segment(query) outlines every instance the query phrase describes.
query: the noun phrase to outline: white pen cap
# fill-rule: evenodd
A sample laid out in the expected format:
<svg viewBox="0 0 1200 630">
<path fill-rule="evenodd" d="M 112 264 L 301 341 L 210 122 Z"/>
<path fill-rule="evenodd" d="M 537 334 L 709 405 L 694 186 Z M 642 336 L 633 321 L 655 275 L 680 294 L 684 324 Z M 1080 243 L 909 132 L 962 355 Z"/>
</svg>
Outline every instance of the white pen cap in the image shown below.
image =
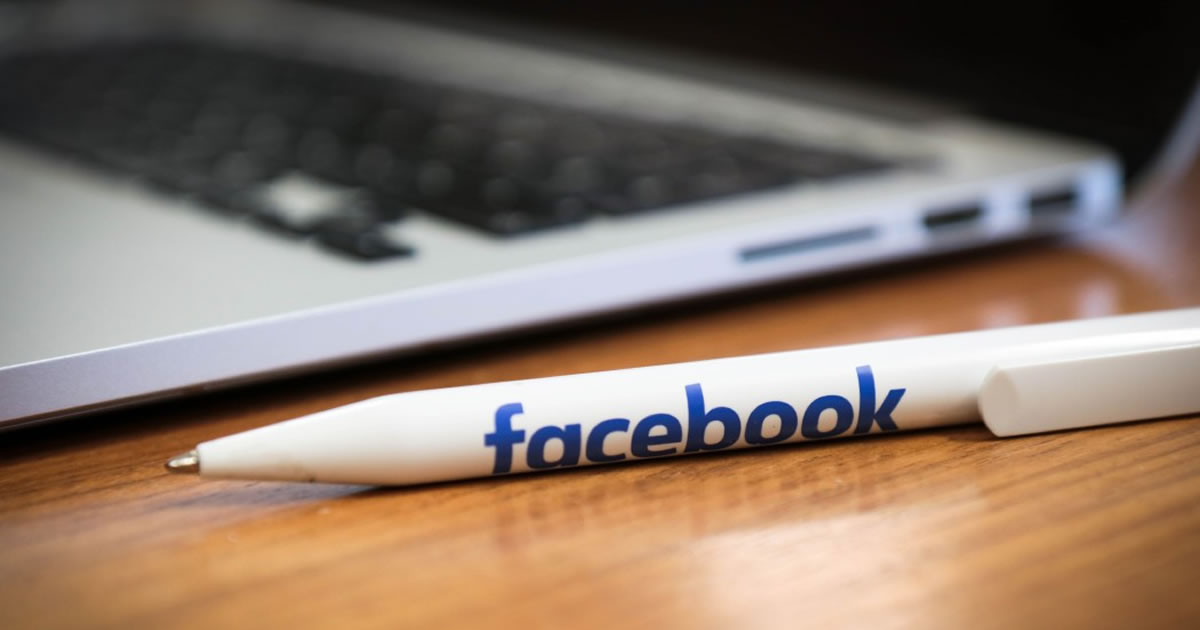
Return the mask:
<svg viewBox="0 0 1200 630">
<path fill-rule="evenodd" d="M 1093 339 L 1090 348 L 1059 358 L 996 365 L 984 380 L 978 397 L 979 411 L 987 427 L 995 434 L 1002 437 L 1061 430 L 1186 414 L 1200 411 L 1200 329 L 1184 329 L 1135 335 L 1115 335 Z"/>
</svg>

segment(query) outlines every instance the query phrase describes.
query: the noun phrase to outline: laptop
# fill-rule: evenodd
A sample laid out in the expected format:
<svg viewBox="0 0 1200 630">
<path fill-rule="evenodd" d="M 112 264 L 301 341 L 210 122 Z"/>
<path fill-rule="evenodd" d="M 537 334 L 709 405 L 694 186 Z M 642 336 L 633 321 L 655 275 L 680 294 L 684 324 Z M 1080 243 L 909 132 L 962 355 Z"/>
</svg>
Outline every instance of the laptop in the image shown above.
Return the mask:
<svg viewBox="0 0 1200 630">
<path fill-rule="evenodd" d="M 1177 115 L 1194 77 L 1194 65 L 1176 69 L 1168 89 L 1139 95 L 1162 111 L 1134 113 L 1131 122 L 1157 127 L 1135 134 L 1096 103 L 1051 111 L 1047 122 L 1019 98 L 1045 94 L 1016 84 L 982 108 L 1011 102 L 1009 122 L 977 116 L 969 93 L 929 100 L 902 91 L 934 85 L 989 87 L 986 82 L 918 76 L 932 65 L 974 70 L 974 60 L 884 55 L 913 50 L 879 13 L 863 22 L 834 3 L 812 3 L 793 20 L 778 7 L 660 3 L 561 5 L 555 2 L 392 4 L 208 0 L 185 2 L 0 2 L 0 383 L 0 426 L 14 427 L 372 358 L 414 352 L 565 320 L 744 287 L 1076 230 L 1113 220 L 1121 205 L 1125 165 L 1143 166 Z"/>
</svg>

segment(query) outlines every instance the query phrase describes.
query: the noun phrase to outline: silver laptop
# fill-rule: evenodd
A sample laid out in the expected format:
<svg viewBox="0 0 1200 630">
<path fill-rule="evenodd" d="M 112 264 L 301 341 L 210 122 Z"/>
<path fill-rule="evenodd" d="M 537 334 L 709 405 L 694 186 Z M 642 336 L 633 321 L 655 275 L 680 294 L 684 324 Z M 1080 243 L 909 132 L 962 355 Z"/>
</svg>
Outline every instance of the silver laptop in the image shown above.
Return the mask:
<svg viewBox="0 0 1200 630">
<path fill-rule="evenodd" d="M 560 31 L 399 12 L 361 12 L 322 3 L 208 2 L 24 3 L 3 6 L 9 26 L 0 58 L 0 425 L 15 426 L 490 335 L 572 318 L 752 285 L 1072 230 L 1110 220 L 1121 206 L 1122 174 L 1116 154 L 1094 143 L 978 119 L 957 112 L 791 78 L 785 80 L 673 58 L 639 57 L 627 49 L 565 39 Z"/>
</svg>

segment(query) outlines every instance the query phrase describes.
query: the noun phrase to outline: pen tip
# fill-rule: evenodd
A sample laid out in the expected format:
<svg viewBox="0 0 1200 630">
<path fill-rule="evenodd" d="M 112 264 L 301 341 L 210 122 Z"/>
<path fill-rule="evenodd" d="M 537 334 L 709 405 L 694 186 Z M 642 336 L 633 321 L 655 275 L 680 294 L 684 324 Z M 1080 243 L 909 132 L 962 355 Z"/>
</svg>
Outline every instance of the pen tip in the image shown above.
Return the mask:
<svg viewBox="0 0 1200 630">
<path fill-rule="evenodd" d="M 200 462 L 198 453 L 195 449 L 172 457 L 168 460 L 165 465 L 166 470 L 171 473 L 182 474 L 192 474 L 199 473 L 200 467 Z"/>
</svg>

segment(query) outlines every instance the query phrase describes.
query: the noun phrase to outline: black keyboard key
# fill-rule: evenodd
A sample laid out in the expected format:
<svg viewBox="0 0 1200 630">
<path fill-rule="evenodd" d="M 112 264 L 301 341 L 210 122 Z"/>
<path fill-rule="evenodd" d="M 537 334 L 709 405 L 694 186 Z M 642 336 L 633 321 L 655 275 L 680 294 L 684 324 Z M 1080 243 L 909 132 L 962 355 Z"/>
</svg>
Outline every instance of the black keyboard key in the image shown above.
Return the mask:
<svg viewBox="0 0 1200 630">
<path fill-rule="evenodd" d="M 481 165 L 485 172 L 528 180 L 542 180 L 549 176 L 552 164 L 542 147 L 526 141 L 517 139 L 504 139 L 489 146 L 483 156 Z"/>
<path fill-rule="evenodd" d="M 549 177 L 545 180 L 550 190 L 564 194 L 586 195 L 602 190 L 612 175 L 598 159 L 582 156 L 576 156 L 560 160 L 551 167 Z"/>
<path fill-rule="evenodd" d="M 577 223 L 586 220 L 592 213 L 592 207 L 580 197 L 569 195 L 558 195 L 544 188 L 507 177 L 498 176 L 485 179 L 481 182 L 457 188 L 449 195 L 423 208 L 433 213 L 497 235 L 514 235 Z"/>
<path fill-rule="evenodd" d="M 384 210 L 379 207 L 379 200 L 362 189 L 337 185 L 328 181 L 293 172 L 262 183 L 242 193 L 238 201 L 252 212 L 255 219 L 264 226 L 292 235 L 307 235 L 316 232 L 322 226 L 334 221 L 353 221 L 357 223 L 375 223 L 386 220 L 395 220 L 404 214 L 401 208 L 391 207 Z"/>
<path fill-rule="evenodd" d="M 416 252 L 412 247 L 395 239 L 375 225 L 350 221 L 335 221 L 324 222 L 316 230 L 314 236 L 318 243 L 330 250 L 359 260 L 370 261 L 412 256 Z"/>
<path fill-rule="evenodd" d="M 364 136 L 371 141 L 391 147 L 399 151 L 415 152 L 428 131 L 433 125 L 430 113 L 391 102 L 385 107 L 374 113 L 364 128 Z"/>
<path fill-rule="evenodd" d="M 772 189 L 795 183 L 802 178 L 782 167 L 753 158 L 722 151 L 711 151 L 707 154 L 648 172 L 626 168 L 609 177 L 609 185 L 602 189 L 592 191 L 587 197 L 600 211 L 612 215 L 628 215 L 672 207 L 685 203 L 713 200 L 734 195 Z"/>
<path fill-rule="evenodd" d="M 334 130 L 340 133 L 349 135 L 357 133 L 360 128 L 367 123 L 370 116 L 376 108 L 367 94 L 356 94 L 336 93 L 319 97 L 307 111 L 306 122 L 309 126 Z"/>
<path fill-rule="evenodd" d="M 332 130 L 324 128 L 311 128 L 299 138 L 295 153 L 294 164 L 305 171 L 325 179 L 349 185 L 354 182 L 352 158 L 354 147 L 348 146 L 342 137 Z"/>
<path fill-rule="evenodd" d="M 195 117 L 197 113 L 196 103 L 168 96 L 156 95 L 146 106 L 143 112 L 145 120 L 164 129 L 178 129 L 182 127 Z"/>
<path fill-rule="evenodd" d="M 488 136 L 483 128 L 460 122 L 441 122 L 429 129 L 422 140 L 421 153 L 448 163 L 463 166 L 480 164 L 487 147 Z"/>
<path fill-rule="evenodd" d="M 265 157 L 281 160 L 291 157 L 296 140 L 296 130 L 280 116 L 272 113 L 257 113 L 243 127 L 240 143 L 243 148 L 255 154 Z"/>
<path fill-rule="evenodd" d="M 244 190 L 259 183 L 275 178 L 283 171 L 283 164 L 245 151 L 237 151 L 219 157 L 214 164 L 212 173 L 214 184 L 225 190 L 233 192 Z"/>
<path fill-rule="evenodd" d="M 400 198 L 415 198 L 416 167 L 412 160 L 397 154 L 385 146 L 377 144 L 370 144 L 358 149 L 351 166 L 353 173 L 353 179 L 377 195 Z"/>
<path fill-rule="evenodd" d="M 470 184 L 461 169 L 441 160 L 432 159 L 421 162 L 415 169 L 413 185 L 414 197 L 425 207 L 437 207 L 454 198 L 461 188 Z"/>
<path fill-rule="evenodd" d="M 604 125 L 592 117 L 580 115 L 559 116 L 550 132 L 552 140 L 547 148 L 555 155 L 566 156 L 588 155 L 595 156 L 609 154 L 619 150 L 619 145 L 611 130 L 606 129 Z"/>
<path fill-rule="evenodd" d="M 392 220 L 404 215 L 408 206 L 425 205 L 445 195 L 438 191 L 454 184 L 454 171 L 448 166 L 435 161 L 416 162 L 411 157 L 397 154 L 386 148 L 378 145 L 369 145 L 359 150 L 353 165 L 356 184 L 366 190 L 376 199 L 380 217 L 386 220 Z M 422 184 L 427 194 L 423 196 L 420 191 Z"/>
</svg>

